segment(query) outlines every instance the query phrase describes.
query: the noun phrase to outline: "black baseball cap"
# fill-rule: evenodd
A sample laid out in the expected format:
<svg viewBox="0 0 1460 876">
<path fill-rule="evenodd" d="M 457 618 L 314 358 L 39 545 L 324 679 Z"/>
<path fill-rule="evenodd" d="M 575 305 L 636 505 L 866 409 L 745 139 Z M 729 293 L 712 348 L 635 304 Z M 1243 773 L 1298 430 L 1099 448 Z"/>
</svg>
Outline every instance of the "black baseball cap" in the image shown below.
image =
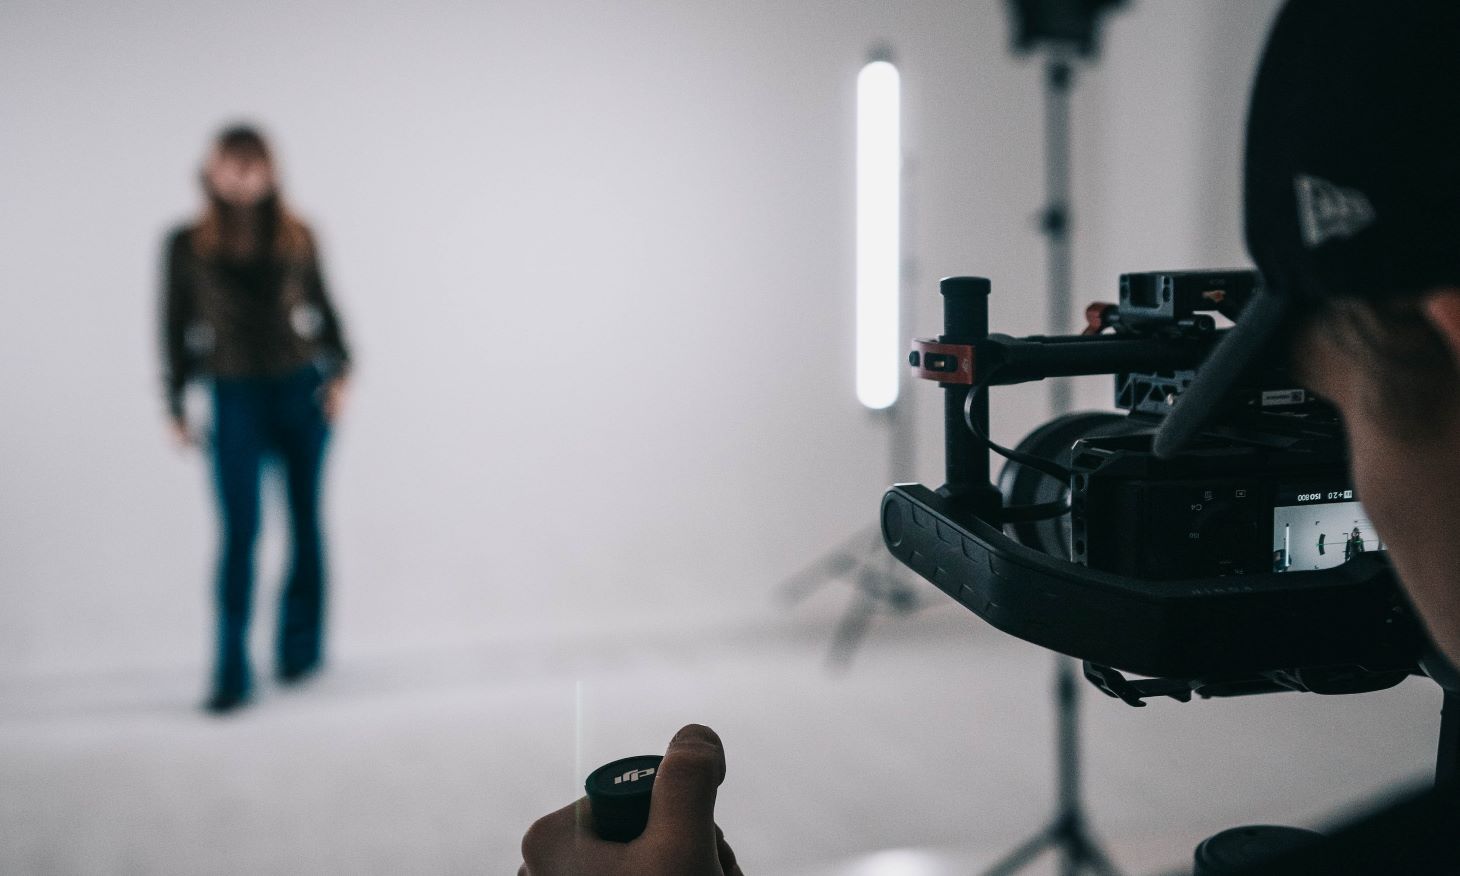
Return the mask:
<svg viewBox="0 0 1460 876">
<path fill-rule="evenodd" d="M 1460 285 L 1460 3 L 1455 0 L 1290 0 L 1275 22 L 1256 78 L 1248 117 L 1244 187 L 1245 241 L 1264 281 L 1166 419 L 1155 439 L 1155 454 L 1166 458 L 1183 449 L 1225 403 L 1233 385 L 1249 369 L 1287 359 L 1298 322 L 1304 315 L 1335 299 L 1392 300 L 1444 285 Z"/>
</svg>

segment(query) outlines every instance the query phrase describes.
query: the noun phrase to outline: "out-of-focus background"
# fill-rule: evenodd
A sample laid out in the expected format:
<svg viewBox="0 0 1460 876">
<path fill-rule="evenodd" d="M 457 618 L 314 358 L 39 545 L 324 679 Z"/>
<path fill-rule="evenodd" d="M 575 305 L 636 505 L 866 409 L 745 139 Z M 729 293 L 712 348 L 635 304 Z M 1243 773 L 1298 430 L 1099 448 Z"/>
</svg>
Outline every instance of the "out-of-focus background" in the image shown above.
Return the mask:
<svg viewBox="0 0 1460 876">
<path fill-rule="evenodd" d="M 938 333 L 938 277 L 973 273 L 993 279 L 995 330 L 1021 335 L 1045 330 L 1040 64 L 1011 57 L 1003 2 L 586 2 L 7 2 L 0 6 L 0 706 L 0 871 L 8 873 L 513 873 L 519 836 L 535 817 L 574 798 L 587 770 L 618 755 L 654 751 L 691 719 L 720 729 L 731 759 L 718 816 L 749 874 L 928 874 L 971 871 L 1036 828 L 1052 804 L 1047 653 L 999 634 L 922 584 L 921 610 L 877 619 L 844 669 L 827 671 L 826 649 L 854 591 L 835 581 L 788 605 L 782 583 L 873 521 L 881 489 L 894 480 L 940 481 L 941 411 L 932 387 L 904 386 L 900 438 L 853 393 L 855 76 L 874 45 L 889 45 L 903 74 L 908 335 Z M 205 463 L 168 445 L 163 427 L 156 318 L 162 235 L 197 209 L 197 171 L 212 133 L 241 118 L 273 135 L 291 200 L 320 233 L 327 274 L 358 359 L 353 399 L 329 459 L 330 670 L 309 688 L 262 692 L 250 709 L 220 722 L 197 712 L 209 658 L 215 525 Z M 1076 298 L 1113 298 L 1120 271 L 1243 265 L 1239 202 L 1243 116 L 1251 75 L 1275 2 L 1143 1 L 1108 20 L 1099 65 L 1080 70 L 1074 104 Z M 1239 823 L 1324 824 L 1367 795 L 1419 781 L 1429 768 L 1439 695 L 1414 680 L 1386 693 L 1329 700 L 1297 696 L 1131 709 L 1091 693 L 1086 711 L 1093 822 L 1120 862 L 1139 872 L 1180 865 L 1201 837 Z M 1013 442 L 1048 417 L 1047 392 L 1034 386 L 996 394 L 995 438 Z M 282 515 L 273 507 L 262 547 L 255 633 L 265 654 L 283 549 Z M 1108 407 L 1108 380 L 1079 383 L 1082 406 Z"/>
</svg>

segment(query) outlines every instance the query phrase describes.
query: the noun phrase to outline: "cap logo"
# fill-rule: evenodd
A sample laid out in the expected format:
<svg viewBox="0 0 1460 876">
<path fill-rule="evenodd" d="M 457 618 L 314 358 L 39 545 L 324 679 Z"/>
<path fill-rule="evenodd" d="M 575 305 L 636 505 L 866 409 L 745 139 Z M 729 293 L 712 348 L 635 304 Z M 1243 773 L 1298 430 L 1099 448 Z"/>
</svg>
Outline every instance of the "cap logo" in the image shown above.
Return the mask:
<svg viewBox="0 0 1460 876">
<path fill-rule="evenodd" d="M 1372 205 L 1366 195 L 1354 189 L 1341 187 L 1324 179 L 1304 174 L 1299 174 L 1294 177 L 1300 227 L 1304 243 L 1310 250 L 1331 239 L 1351 237 L 1374 223 L 1376 216 Z"/>
</svg>

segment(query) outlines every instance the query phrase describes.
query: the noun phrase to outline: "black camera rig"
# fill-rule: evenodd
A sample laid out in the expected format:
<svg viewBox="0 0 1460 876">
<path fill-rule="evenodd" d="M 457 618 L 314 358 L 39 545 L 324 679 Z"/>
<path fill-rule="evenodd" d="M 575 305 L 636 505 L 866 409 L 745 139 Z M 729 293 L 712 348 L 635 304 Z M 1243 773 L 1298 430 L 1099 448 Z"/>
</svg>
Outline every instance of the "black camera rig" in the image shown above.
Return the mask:
<svg viewBox="0 0 1460 876">
<path fill-rule="evenodd" d="M 1009 634 L 1084 661 L 1084 676 L 1102 690 L 1135 706 L 1150 697 L 1230 696 L 1283 690 L 1352 693 L 1389 687 L 1418 672 L 1427 643 L 1379 546 L 1355 524 L 1352 539 L 1328 543 L 1292 529 L 1312 517 L 1306 505 L 1329 505 L 1333 519 L 1361 516 L 1347 477 L 1343 437 L 1330 407 L 1295 386 L 1278 363 L 1243 376 L 1241 393 L 1196 446 L 1167 462 L 1149 452 L 1152 434 L 1222 335 L 1213 313 L 1235 318 L 1260 281 L 1251 271 L 1129 273 L 1121 278 L 1120 303 L 1091 305 L 1085 335 L 1017 338 L 988 333 L 988 280 L 963 276 L 943 280 L 944 332 L 937 340 L 915 340 L 910 360 L 917 376 L 940 383 L 945 393 L 946 483 L 936 491 L 917 484 L 895 485 L 882 499 L 881 524 L 885 543 L 894 556 L 980 617 Z M 989 440 L 989 388 L 1056 377 L 1115 374 L 1117 405 L 1129 412 L 1067 415 L 1037 430 L 1014 450 Z M 1009 458 L 997 485 L 990 478 L 990 450 Z"/>
</svg>

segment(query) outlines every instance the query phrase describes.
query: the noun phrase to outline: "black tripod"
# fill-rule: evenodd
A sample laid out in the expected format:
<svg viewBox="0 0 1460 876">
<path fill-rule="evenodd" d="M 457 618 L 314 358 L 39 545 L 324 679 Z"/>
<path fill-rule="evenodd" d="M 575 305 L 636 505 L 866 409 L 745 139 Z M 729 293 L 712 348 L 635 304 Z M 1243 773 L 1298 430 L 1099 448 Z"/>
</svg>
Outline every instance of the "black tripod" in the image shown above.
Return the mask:
<svg viewBox="0 0 1460 876">
<path fill-rule="evenodd" d="M 781 584 L 781 597 L 789 604 L 798 603 L 820 587 L 836 581 L 849 581 L 853 588 L 853 597 L 837 625 L 827 655 L 827 667 L 838 670 L 846 669 L 878 613 L 898 615 L 910 614 L 924 605 L 915 587 L 908 582 L 902 566 L 885 548 L 879 523 L 859 532 Z"/>
<path fill-rule="evenodd" d="M 826 585 L 841 581 L 850 583 L 854 592 L 834 632 L 827 656 L 827 667 L 839 671 L 847 668 L 875 618 L 880 614 L 899 616 L 913 613 L 926 604 L 904 567 L 885 547 L 879 522 L 862 529 L 779 585 L 780 598 L 788 605 L 795 605 Z M 889 462 L 894 477 L 911 467 L 911 442 L 900 440 L 902 418 L 909 416 L 906 403 L 900 402 L 890 409 L 875 414 L 885 418 L 889 433 Z"/>
<path fill-rule="evenodd" d="M 852 586 L 852 596 L 833 633 L 825 664 L 832 671 L 845 671 L 878 615 L 904 616 L 927 605 L 905 567 L 885 547 L 879 522 L 858 531 L 779 585 L 779 598 L 788 605 L 796 605 L 824 586 L 843 581 Z M 915 420 L 914 399 L 904 396 L 885 409 L 870 412 L 888 435 L 889 483 L 906 476 L 914 469 L 914 447 L 910 429 Z M 917 281 L 911 260 L 904 258 L 899 279 L 904 287 Z M 869 60 L 889 60 L 892 50 L 879 43 L 868 53 Z M 911 303 L 900 296 L 900 324 L 909 325 L 912 312 Z M 902 233 L 907 236 L 912 212 L 900 203 Z M 910 160 L 903 156 L 904 173 L 909 170 Z M 911 187 L 904 188 L 905 199 Z"/>
<path fill-rule="evenodd" d="M 1078 743 L 1078 718 L 1079 680 L 1074 659 L 1062 655 L 1058 658 L 1054 680 L 1056 709 L 1057 757 L 1057 806 L 1055 814 L 1046 826 L 987 870 L 985 876 L 1006 876 L 1020 870 L 1049 849 L 1060 853 L 1062 873 L 1068 876 L 1084 872 L 1113 876 L 1119 872 L 1089 832 L 1080 791 L 1080 759 Z"/>
<path fill-rule="evenodd" d="M 1026 52 L 1043 45 L 1050 49 L 1045 68 L 1045 161 L 1047 200 L 1040 222 L 1047 244 L 1048 317 L 1051 331 L 1057 335 L 1071 329 L 1071 249 L 1069 233 L 1070 175 L 1070 93 L 1073 83 L 1073 56 L 1093 54 L 1099 16 L 1123 0 L 1011 0 L 1015 27 L 1014 42 L 1017 51 Z M 1060 854 L 1062 876 L 1073 876 L 1085 872 L 1113 876 L 1119 873 L 1090 833 L 1082 799 L 1079 739 L 1079 697 L 1080 673 L 1074 659 L 1062 655 L 1057 658 L 1053 681 L 1056 721 L 1056 811 L 1046 826 L 987 870 L 987 876 L 1006 876 L 1022 869 L 1050 849 Z M 1056 417 L 1069 413 L 1073 399 L 1067 382 L 1051 382 L 1051 407 Z"/>
</svg>

